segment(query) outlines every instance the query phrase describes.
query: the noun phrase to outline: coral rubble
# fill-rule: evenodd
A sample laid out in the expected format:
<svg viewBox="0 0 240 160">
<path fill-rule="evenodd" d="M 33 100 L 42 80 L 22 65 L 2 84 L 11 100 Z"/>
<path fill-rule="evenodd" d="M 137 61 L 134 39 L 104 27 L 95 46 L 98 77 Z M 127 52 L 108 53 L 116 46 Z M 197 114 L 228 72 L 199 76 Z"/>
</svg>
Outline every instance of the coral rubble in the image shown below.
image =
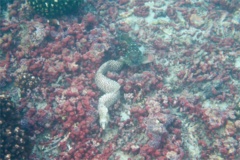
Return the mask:
<svg viewBox="0 0 240 160">
<path fill-rule="evenodd" d="M 34 140 L 29 159 L 57 159 L 61 160 L 84 159 L 102 160 L 113 159 L 176 159 L 180 160 L 189 159 L 240 159 L 240 100 L 240 54 L 239 47 L 240 37 L 239 0 L 216 0 L 212 1 L 180 0 L 159 1 L 143 0 L 139 1 L 121 0 L 116 1 L 108 0 L 87 0 L 78 8 L 79 1 L 55 0 L 34 1 L 16 0 L 7 5 L 1 16 L 0 31 L 0 92 L 11 95 L 21 118 L 20 124 L 9 129 L 5 134 L 13 133 L 17 126 L 21 130 L 26 127 Z M 113 62 L 118 62 L 119 57 L 123 57 L 125 65 L 114 68 Z M 67 14 L 72 7 L 79 14 Z M 99 103 L 107 105 L 106 108 L 98 107 Z M 104 98 L 114 96 L 110 102 Z M 11 153 L 4 152 L 5 156 Z"/>
</svg>

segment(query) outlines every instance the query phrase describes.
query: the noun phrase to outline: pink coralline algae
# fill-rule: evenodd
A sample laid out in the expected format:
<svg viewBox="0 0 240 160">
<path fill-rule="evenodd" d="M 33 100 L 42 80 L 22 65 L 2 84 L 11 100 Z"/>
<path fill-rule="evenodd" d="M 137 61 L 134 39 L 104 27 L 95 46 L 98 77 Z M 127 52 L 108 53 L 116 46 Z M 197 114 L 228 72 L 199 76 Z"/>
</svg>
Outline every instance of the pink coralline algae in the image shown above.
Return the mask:
<svg viewBox="0 0 240 160">
<path fill-rule="evenodd" d="M 141 17 L 147 17 L 149 14 L 149 7 L 145 6 L 141 6 L 139 7 L 134 9 L 134 15 Z"/>
<path fill-rule="evenodd" d="M 123 5 L 129 2 L 129 0 L 118 0 L 118 3 L 121 5 Z"/>
<path fill-rule="evenodd" d="M 139 124 L 142 128 L 146 129 L 146 133 L 149 139 L 147 143 L 148 144 L 146 144 L 140 148 L 139 154 L 146 158 L 147 159 L 155 158 L 156 159 L 160 159 L 166 156 L 169 157 L 174 157 L 180 159 L 182 159 L 184 155 L 183 149 L 181 145 L 182 144 L 181 135 L 181 123 L 179 119 L 178 119 L 174 116 L 170 114 L 169 110 L 166 109 L 160 106 L 162 105 L 156 100 L 159 98 L 151 98 L 149 97 L 145 105 L 146 105 L 146 110 L 139 107 L 135 107 L 131 109 L 131 112 L 138 121 Z"/>
<path fill-rule="evenodd" d="M 190 159 L 240 159 L 240 121 L 240 103 L 239 99 L 240 77 L 240 40 L 239 1 L 233 0 L 195 1 L 191 0 L 153 1 L 148 0 L 134 1 L 125 0 L 111 1 L 101 0 L 97 1 L 89 0 L 74 13 L 54 19 L 48 19 L 32 12 L 25 0 L 20 0 L 8 5 L 7 10 L 1 13 L 0 34 L 0 92 L 11 95 L 16 104 L 19 111 L 24 117 L 21 125 L 25 126 L 35 141 L 31 155 L 29 159 L 71 160 L 76 159 L 91 160 L 126 159 L 166 160 L 175 159 L 179 160 Z M 125 55 L 129 48 L 133 48 L 144 56 L 148 62 L 137 66 L 125 66 L 117 73 L 108 70 L 103 75 L 119 84 L 120 96 L 113 105 L 108 108 L 109 120 L 104 131 L 99 122 L 98 100 L 103 94 L 95 82 L 95 77 L 99 67 L 108 61 L 116 60 Z M 39 80 L 34 87 L 25 89 L 26 94 L 21 96 L 21 87 L 13 84 L 19 81 L 18 75 L 32 75 Z M 126 40 L 122 45 L 118 40 L 120 32 L 127 36 Z M 135 46 L 129 46 L 129 41 L 134 41 Z M 23 83 L 31 87 L 31 81 Z"/>
</svg>

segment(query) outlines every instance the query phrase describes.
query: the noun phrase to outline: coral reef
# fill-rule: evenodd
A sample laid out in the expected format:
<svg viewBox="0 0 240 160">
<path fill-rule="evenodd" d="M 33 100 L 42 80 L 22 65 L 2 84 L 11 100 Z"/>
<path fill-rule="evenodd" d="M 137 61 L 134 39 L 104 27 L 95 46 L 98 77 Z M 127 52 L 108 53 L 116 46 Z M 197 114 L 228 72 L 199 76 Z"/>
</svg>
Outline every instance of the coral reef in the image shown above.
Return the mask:
<svg viewBox="0 0 240 160">
<path fill-rule="evenodd" d="M 230 12 L 233 12 L 238 9 L 239 5 L 240 5 L 239 1 L 235 0 L 214 0 L 213 3 L 218 7 L 220 7 Z"/>
<path fill-rule="evenodd" d="M 216 0 L 212 1 L 180 0 L 158 1 L 143 0 L 139 1 L 120 0 L 116 1 L 108 0 L 88 1 L 75 10 L 78 14 L 58 16 L 54 19 L 43 13 L 33 14 L 29 4 L 22 0 L 16 0 L 8 4 L 1 17 L 0 30 L 0 91 L 9 95 L 16 104 L 17 110 L 22 117 L 18 125 L 20 129 L 27 128 L 32 137 L 35 141 L 28 159 L 57 159 L 61 160 L 84 159 L 102 160 L 113 159 L 156 159 L 161 160 L 176 159 L 180 160 L 189 159 L 240 159 L 240 126 L 239 122 L 240 114 L 240 50 L 240 37 L 239 0 Z M 55 14 L 54 10 L 49 10 L 52 3 L 60 3 L 55 9 L 59 14 L 59 8 L 75 2 L 63 4 L 64 0 L 36 1 L 51 14 Z M 25 75 L 34 76 L 37 80 L 32 86 L 17 76 Z M 124 66 L 118 71 L 109 63 L 118 62 L 119 57 L 123 57 Z M 98 108 L 99 102 L 106 105 L 100 114 Z M 15 81 L 27 88 L 14 86 Z M 21 97 L 21 90 L 27 90 L 25 95 Z M 114 87 L 101 82 L 109 81 Z M 112 95 L 116 98 L 104 99 Z"/>
<path fill-rule="evenodd" d="M 20 87 L 21 93 L 22 97 L 23 96 L 27 94 L 27 92 L 31 92 L 29 91 L 33 89 L 38 85 L 39 81 L 39 79 L 32 75 L 33 74 L 27 73 L 22 73 L 18 75 L 17 75 L 14 84 L 15 82 L 15 87 L 16 85 L 19 89 Z"/>
<path fill-rule="evenodd" d="M 21 127 L 20 123 L 19 123 L 21 118 L 18 111 L 17 112 L 16 106 L 10 99 L 10 98 L 5 95 L 0 95 L 0 114 L 1 112 L 0 119 L 0 135 L 1 139 L 0 142 L 0 151 L 1 149 L 0 155 L 0 159 L 8 160 L 15 159 L 21 159 L 26 160 L 28 159 L 31 152 L 31 147 L 30 138 L 27 132 Z"/>
<path fill-rule="evenodd" d="M 80 0 L 70 0 L 72 1 L 66 0 L 45 0 L 41 1 L 35 0 L 29 0 L 28 2 L 30 5 L 34 10 L 36 12 L 41 15 L 48 17 L 54 17 L 68 13 L 73 11 L 77 9 L 77 7 L 83 2 Z"/>
</svg>

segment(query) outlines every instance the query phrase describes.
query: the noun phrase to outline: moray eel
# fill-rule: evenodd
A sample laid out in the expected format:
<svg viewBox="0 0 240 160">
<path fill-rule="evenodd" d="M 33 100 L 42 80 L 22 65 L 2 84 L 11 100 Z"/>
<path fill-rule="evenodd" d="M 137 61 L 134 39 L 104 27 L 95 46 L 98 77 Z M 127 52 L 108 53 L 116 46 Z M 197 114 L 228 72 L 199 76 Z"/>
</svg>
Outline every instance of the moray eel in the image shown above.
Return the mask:
<svg viewBox="0 0 240 160">
<path fill-rule="evenodd" d="M 120 99 L 120 84 L 113 80 L 112 80 L 105 76 L 108 71 L 112 71 L 116 72 L 120 70 L 124 64 L 123 60 L 121 59 L 117 60 L 110 60 L 102 64 L 98 70 L 95 76 L 95 82 L 98 88 L 104 93 L 99 99 L 98 107 L 99 117 L 100 127 L 101 125 L 102 129 L 105 129 L 109 121 L 109 117 L 108 108 L 112 105 L 119 99 Z"/>
</svg>

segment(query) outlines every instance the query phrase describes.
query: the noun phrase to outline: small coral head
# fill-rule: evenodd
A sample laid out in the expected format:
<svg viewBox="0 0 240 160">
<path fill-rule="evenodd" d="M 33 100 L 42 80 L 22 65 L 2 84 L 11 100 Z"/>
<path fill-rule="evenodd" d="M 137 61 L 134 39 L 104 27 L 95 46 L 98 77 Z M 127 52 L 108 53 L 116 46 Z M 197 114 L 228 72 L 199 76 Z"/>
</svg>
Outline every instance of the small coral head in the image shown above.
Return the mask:
<svg viewBox="0 0 240 160">
<path fill-rule="evenodd" d="M 35 12 L 41 15 L 48 17 L 54 17 L 65 14 L 69 13 L 77 9 L 78 7 L 82 2 L 81 0 L 28 0 L 28 2 Z"/>
</svg>

